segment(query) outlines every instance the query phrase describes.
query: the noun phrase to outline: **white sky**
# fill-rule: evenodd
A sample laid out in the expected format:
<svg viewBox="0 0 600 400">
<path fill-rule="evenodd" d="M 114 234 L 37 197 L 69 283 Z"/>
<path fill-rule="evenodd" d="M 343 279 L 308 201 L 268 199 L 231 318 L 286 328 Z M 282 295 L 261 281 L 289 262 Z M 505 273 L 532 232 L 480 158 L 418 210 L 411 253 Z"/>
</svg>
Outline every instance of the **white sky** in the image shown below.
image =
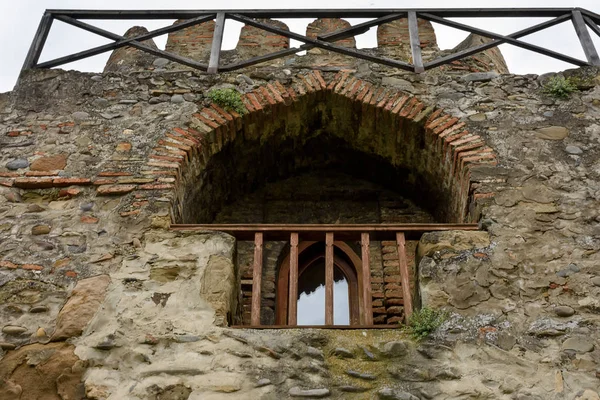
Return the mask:
<svg viewBox="0 0 600 400">
<path fill-rule="evenodd" d="M 408 8 L 417 6 L 421 8 L 480 8 L 488 6 L 480 0 L 456 0 L 452 2 L 437 0 L 422 0 L 417 3 L 413 2 L 385 0 L 303 0 L 300 7 L 297 2 L 266 0 L 241 1 L 237 0 L 222 0 L 218 2 L 211 2 L 184 0 L 87 0 L 18 0 L 14 1 L 2 0 L 0 7 L 0 51 L 3 56 L 0 62 L 0 92 L 12 90 L 44 9 L 207 9 L 312 8 Z M 51 59 L 107 43 L 108 40 L 55 20 L 40 61 Z M 563 70 L 574 66 L 559 61 L 508 45 L 502 45 L 501 49 L 512 73 L 542 73 Z M 572 56 L 585 59 L 571 23 L 567 22 L 542 32 L 529 36 L 523 40 Z M 487 7 L 579 7 L 600 13 L 600 3 L 596 0 L 495 0 Z M 460 21 L 501 34 L 508 34 L 544 20 L 513 18 L 509 19 L 465 19 Z M 122 35 L 131 25 L 144 25 L 150 30 L 170 24 L 174 21 L 88 21 L 92 24 Z M 440 48 L 452 48 L 468 35 L 464 32 L 434 24 Z M 84 71 L 101 71 L 110 53 L 104 54 L 62 67 Z M 241 24 L 227 20 L 224 49 L 235 48 Z M 376 29 L 372 28 L 369 32 L 357 37 L 357 47 L 376 47 L 375 35 Z M 306 25 L 312 20 L 285 20 L 292 31 L 304 34 Z M 166 36 L 154 38 L 160 48 L 164 48 Z M 598 50 L 600 51 L 600 38 L 591 32 Z M 353 25 L 365 20 L 349 20 Z M 298 45 L 292 41 L 292 46 Z"/>
</svg>

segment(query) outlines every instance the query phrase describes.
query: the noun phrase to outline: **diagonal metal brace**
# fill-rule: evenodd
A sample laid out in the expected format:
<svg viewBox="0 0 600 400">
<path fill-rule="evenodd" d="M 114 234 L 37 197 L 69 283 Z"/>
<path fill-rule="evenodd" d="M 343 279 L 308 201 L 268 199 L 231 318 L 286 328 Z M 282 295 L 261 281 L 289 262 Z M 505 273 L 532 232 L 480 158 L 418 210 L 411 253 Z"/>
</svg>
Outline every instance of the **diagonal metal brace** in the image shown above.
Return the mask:
<svg viewBox="0 0 600 400">
<path fill-rule="evenodd" d="M 419 13 L 421 18 L 444 25 L 494 39 L 503 40 L 507 43 L 544 55 L 579 66 L 589 66 L 589 63 L 542 47 L 517 40 L 507 36 L 501 35 L 467 25 L 445 19 L 429 13 Z"/>
<path fill-rule="evenodd" d="M 184 29 L 199 24 L 215 19 L 215 14 L 211 14 L 182 22 L 179 24 L 161 28 L 151 31 L 145 34 L 103 45 L 87 50 L 37 64 L 35 67 L 40 68 L 51 68 L 97 55 L 129 45 L 132 41 L 140 42 L 159 36 Z"/>
<path fill-rule="evenodd" d="M 230 14 L 229 17 L 240 22 L 274 33 L 312 45 L 316 47 L 346 55 L 402 69 L 413 72 L 414 68 L 411 64 L 382 57 L 372 56 L 359 51 L 339 46 L 317 39 L 311 39 L 303 35 L 281 29 L 255 21 L 254 19 L 237 14 Z"/>
<path fill-rule="evenodd" d="M 500 45 L 506 42 L 504 39 L 498 39 L 454 53 L 436 59 L 425 64 L 424 66 L 426 70 L 430 69 L 456 61 Z M 507 37 L 517 39 L 545 29 L 571 19 L 571 14 L 564 14 L 564 15 L 548 21 L 529 27 L 517 32 L 507 35 Z"/>
<path fill-rule="evenodd" d="M 199 63 L 191 59 L 161 50 L 153 48 L 134 40 L 128 43 L 129 45 L 145 52 L 177 62 L 194 68 L 206 71 L 208 67 L 206 64 Z M 91 25 L 63 15 L 56 15 L 55 18 L 64 22 L 88 31 L 113 40 L 126 40 L 126 38 L 122 36 Z"/>
</svg>

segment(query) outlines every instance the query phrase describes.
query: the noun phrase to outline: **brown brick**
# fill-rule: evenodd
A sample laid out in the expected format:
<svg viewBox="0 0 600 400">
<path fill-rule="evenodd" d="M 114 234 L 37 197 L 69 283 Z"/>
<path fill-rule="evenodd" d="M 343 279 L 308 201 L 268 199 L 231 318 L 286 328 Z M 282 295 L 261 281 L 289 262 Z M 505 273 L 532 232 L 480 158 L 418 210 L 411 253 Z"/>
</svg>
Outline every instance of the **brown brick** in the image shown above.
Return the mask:
<svg viewBox="0 0 600 400">
<path fill-rule="evenodd" d="M 31 270 L 40 271 L 44 269 L 44 267 L 40 265 L 34 264 L 24 264 L 20 266 L 23 269 L 27 270 Z"/>
<path fill-rule="evenodd" d="M 53 179 L 49 177 L 33 178 L 35 177 L 28 177 L 26 178 L 19 178 L 15 179 L 14 184 L 15 188 L 16 187 L 27 189 L 34 189 L 49 188 L 53 187 Z"/>
<path fill-rule="evenodd" d="M 15 269 L 19 266 L 16 264 L 6 260 L 2 260 L 1 262 L 0 260 L 0 267 L 12 269 Z"/>
<path fill-rule="evenodd" d="M 119 195 L 128 193 L 136 189 L 136 185 L 102 185 L 97 188 L 97 194 L 102 195 Z"/>
</svg>

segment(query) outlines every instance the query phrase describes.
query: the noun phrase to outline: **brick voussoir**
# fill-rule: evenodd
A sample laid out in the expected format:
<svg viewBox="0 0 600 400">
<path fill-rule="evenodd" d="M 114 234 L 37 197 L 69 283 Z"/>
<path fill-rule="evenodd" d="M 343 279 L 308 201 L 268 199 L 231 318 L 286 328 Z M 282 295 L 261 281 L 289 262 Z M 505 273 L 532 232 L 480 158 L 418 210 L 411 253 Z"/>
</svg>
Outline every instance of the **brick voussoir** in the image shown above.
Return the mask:
<svg viewBox="0 0 600 400">
<path fill-rule="evenodd" d="M 438 118 L 443 111 L 443 109 L 442 108 L 438 108 L 428 117 L 425 123 L 425 127 L 427 128 L 429 127 L 428 125 L 437 118 Z"/>
<path fill-rule="evenodd" d="M 363 87 L 364 83 L 362 80 L 356 80 L 351 89 L 345 93 L 345 96 L 353 100 L 354 100 L 362 87 Z"/>
<path fill-rule="evenodd" d="M 224 118 L 228 121 L 230 122 L 234 121 L 235 117 L 229 112 L 220 107 L 216 104 L 212 102 L 211 107 L 219 116 L 220 116 Z"/>
<path fill-rule="evenodd" d="M 220 125 L 214 121 L 210 119 L 204 115 L 200 113 L 197 113 L 193 115 L 193 116 L 211 128 L 214 129 L 218 128 Z"/>
<path fill-rule="evenodd" d="M 355 84 L 359 81 L 358 79 L 354 77 L 350 77 L 350 78 L 346 83 L 342 89 L 340 90 L 338 94 L 348 97 L 346 94 L 353 89 Z"/>
<path fill-rule="evenodd" d="M 201 114 L 208 118 L 213 120 L 220 125 L 226 125 L 228 121 L 223 117 L 218 114 L 217 112 L 210 108 L 204 108 L 201 110 Z"/>
<path fill-rule="evenodd" d="M 176 134 L 180 135 L 191 141 L 195 144 L 199 144 L 201 141 L 201 136 L 200 132 L 190 129 L 186 130 L 178 127 L 174 127 L 172 131 L 175 135 Z"/>
<path fill-rule="evenodd" d="M 387 88 L 382 87 L 378 87 L 377 90 L 376 90 L 368 103 L 368 104 L 372 106 L 376 105 L 376 104 L 386 89 Z M 365 103 L 367 103 L 366 100 Z"/>
<path fill-rule="evenodd" d="M 268 104 L 272 106 L 277 104 L 278 103 L 276 99 L 273 98 L 273 97 L 267 88 L 263 86 L 260 86 L 258 89 L 260 92 L 262 96 L 267 102 Z"/>
<path fill-rule="evenodd" d="M 392 110 L 392 114 L 397 114 L 399 113 L 410 98 L 410 95 L 406 94 L 405 94 L 397 101 L 396 105 L 394 105 Z"/>
<path fill-rule="evenodd" d="M 446 114 L 443 115 L 438 117 L 438 118 L 430 120 L 426 125 L 425 127 L 427 131 L 432 132 L 439 126 L 445 122 L 449 119 L 450 119 L 450 115 Z"/>
<path fill-rule="evenodd" d="M 393 91 L 387 90 L 386 90 L 382 96 L 380 101 L 376 104 L 376 108 L 381 109 L 383 109 L 385 106 L 390 100 L 390 99 L 393 95 Z"/>
<path fill-rule="evenodd" d="M 406 117 L 409 115 L 413 108 L 419 101 L 414 97 L 412 97 L 410 101 L 404 106 L 398 115 L 401 117 Z"/>
<path fill-rule="evenodd" d="M 433 131 L 434 136 L 435 135 L 439 135 L 454 125 L 458 122 L 459 122 L 459 118 L 453 117 L 451 118 L 435 128 Z"/>
<path fill-rule="evenodd" d="M 245 96 L 250 102 L 255 111 L 263 110 L 263 107 L 257 98 L 254 92 L 250 93 L 245 94 Z"/>
<path fill-rule="evenodd" d="M 158 144 L 169 147 L 176 148 L 182 150 L 186 152 L 186 154 L 190 152 L 191 150 L 191 146 L 190 146 L 173 141 L 169 138 L 165 138 L 158 141 Z"/>
<path fill-rule="evenodd" d="M 198 144 L 196 141 L 193 141 L 187 138 L 187 137 L 176 135 L 172 133 L 166 133 L 165 136 L 165 140 L 169 139 L 178 143 L 192 147 L 193 147 Z"/>
<path fill-rule="evenodd" d="M 425 108 L 425 104 L 419 101 L 407 117 L 408 119 L 412 120 Z"/>
<path fill-rule="evenodd" d="M 278 89 L 270 83 L 268 83 L 267 86 L 267 88 L 271 93 L 277 102 L 278 103 L 285 103 L 284 99 L 282 96 L 282 95 Z"/>
<path fill-rule="evenodd" d="M 327 86 L 327 90 L 333 90 L 340 78 L 341 78 L 342 74 L 341 72 L 338 72 L 332 79 Z"/>
<path fill-rule="evenodd" d="M 395 95 L 391 96 L 384 108 L 387 111 L 391 111 L 391 110 L 396 102 L 402 95 L 404 93 L 400 92 L 397 92 Z"/>
<path fill-rule="evenodd" d="M 359 102 L 362 102 L 365 97 L 370 91 L 372 88 L 372 84 L 368 82 L 366 82 L 364 86 L 360 91 L 356 97 L 355 100 Z"/>
<path fill-rule="evenodd" d="M 316 70 L 313 70 L 311 73 L 320 85 L 322 89 L 327 89 L 327 85 L 320 71 Z"/>
<path fill-rule="evenodd" d="M 243 95 L 242 97 L 242 101 L 244 104 L 249 113 L 251 113 L 255 111 L 255 109 L 247 95 Z"/>
<path fill-rule="evenodd" d="M 419 123 L 429 115 L 435 110 L 435 106 L 429 106 L 419 113 L 413 118 L 413 122 L 418 123 Z"/>
</svg>

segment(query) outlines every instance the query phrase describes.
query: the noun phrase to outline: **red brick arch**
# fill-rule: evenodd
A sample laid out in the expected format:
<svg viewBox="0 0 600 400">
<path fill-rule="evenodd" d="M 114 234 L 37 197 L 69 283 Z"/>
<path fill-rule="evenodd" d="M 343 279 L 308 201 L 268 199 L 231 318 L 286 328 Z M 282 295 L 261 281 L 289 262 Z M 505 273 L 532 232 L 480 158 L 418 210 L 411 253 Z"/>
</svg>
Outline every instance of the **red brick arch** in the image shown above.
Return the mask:
<svg viewBox="0 0 600 400">
<path fill-rule="evenodd" d="M 459 223 L 473 218 L 468 215 L 468 204 L 473 200 L 474 186 L 470 176 L 473 169 L 483 165 L 496 165 L 496 154 L 481 137 L 468 131 L 465 123 L 434 106 L 425 104 L 416 97 L 396 89 L 379 86 L 353 76 L 348 72 L 341 72 L 327 80 L 318 70 L 296 75 L 291 84 L 283 85 L 277 81 L 261 86 L 242 96 L 248 114 L 241 115 L 233 111 L 227 111 L 214 104 L 199 111 L 187 127 L 167 132 L 151 153 L 148 165 L 159 170 L 156 174 L 169 173 L 175 178 L 174 184 L 164 188 L 172 192 L 173 201 L 172 220 L 181 222 L 187 189 L 195 185 L 194 180 L 211 159 L 226 145 L 240 136 L 246 139 L 262 140 L 262 136 L 281 134 L 281 129 L 295 129 L 290 135 L 302 135 L 303 119 L 315 107 L 332 107 L 333 111 L 328 117 L 345 138 L 363 150 L 381 157 L 392 165 L 414 168 L 432 185 L 443 189 L 447 195 L 449 219 Z M 478 193 L 479 198 L 492 195 Z M 409 152 L 407 146 L 412 146 Z"/>
</svg>

